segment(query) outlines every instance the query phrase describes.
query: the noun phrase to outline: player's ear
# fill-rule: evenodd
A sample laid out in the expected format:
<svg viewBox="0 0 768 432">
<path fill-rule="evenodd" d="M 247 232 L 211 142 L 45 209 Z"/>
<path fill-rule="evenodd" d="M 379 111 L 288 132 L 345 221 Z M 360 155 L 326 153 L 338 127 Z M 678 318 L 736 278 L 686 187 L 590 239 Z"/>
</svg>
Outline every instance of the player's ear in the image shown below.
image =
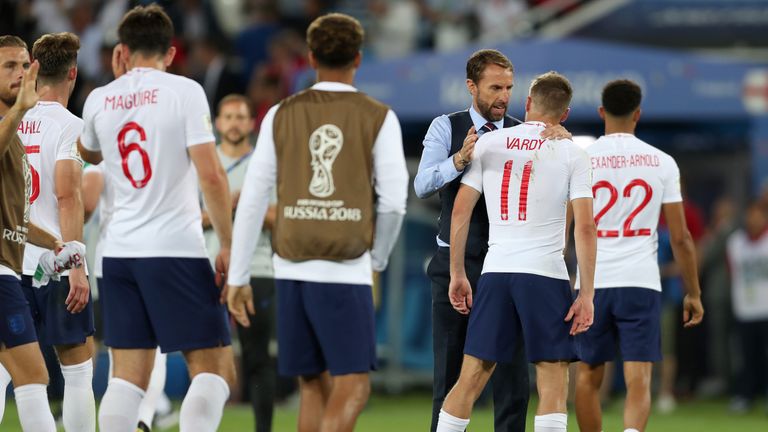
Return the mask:
<svg viewBox="0 0 768 432">
<path fill-rule="evenodd" d="M 318 62 L 311 50 L 308 50 L 308 58 L 309 64 L 311 68 L 316 70 L 318 67 Z"/>
<path fill-rule="evenodd" d="M 601 119 L 604 120 L 605 120 L 605 114 L 606 116 L 605 110 L 603 106 L 599 106 L 601 107 L 598 107 L 598 113 Z"/>
<path fill-rule="evenodd" d="M 560 119 L 560 123 L 561 123 L 565 122 L 569 115 L 570 111 L 570 107 L 568 107 L 563 114 Z"/>
<path fill-rule="evenodd" d="M 361 49 L 356 55 L 354 60 L 353 61 L 353 65 L 354 69 L 360 68 L 359 67 L 360 65 L 362 60 L 363 54 Z"/>
<path fill-rule="evenodd" d="M 169 67 L 172 63 L 176 53 L 176 48 L 177 47 L 171 46 L 166 53 L 163 59 L 163 64 L 164 62 L 165 67 Z"/>
<path fill-rule="evenodd" d="M 466 79 L 466 85 L 469 92 L 473 98 L 476 97 L 477 89 L 477 87 L 473 80 L 469 79 Z"/>
<path fill-rule="evenodd" d="M 525 113 L 530 112 L 531 109 L 532 99 L 530 96 L 527 96 L 526 100 L 525 109 Z"/>
<path fill-rule="evenodd" d="M 78 69 L 76 65 L 69 69 L 67 75 L 67 79 L 70 81 L 75 81 L 77 77 L 78 71 Z"/>
<path fill-rule="evenodd" d="M 633 114 L 632 118 L 635 123 L 639 121 L 641 114 L 641 109 L 639 108 L 637 108 Z"/>
</svg>

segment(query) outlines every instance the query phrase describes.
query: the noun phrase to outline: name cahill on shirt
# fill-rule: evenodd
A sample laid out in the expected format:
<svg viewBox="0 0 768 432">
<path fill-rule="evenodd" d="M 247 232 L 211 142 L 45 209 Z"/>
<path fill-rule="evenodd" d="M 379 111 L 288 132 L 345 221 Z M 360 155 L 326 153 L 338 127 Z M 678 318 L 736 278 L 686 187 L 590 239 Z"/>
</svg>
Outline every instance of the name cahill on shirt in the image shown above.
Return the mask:
<svg viewBox="0 0 768 432">
<path fill-rule="evenodd" d="M 591 157 L 591 161 L 592 169 L 608 168 L 613 169 L 632 167 L 658 167 L 660 163 L 659 155 L 643 154 L 628 155 L 630 156 L 618 155 L 597 156 Z"/>
<path fill-rule="evenodd" d="M 25 135 L 37 134 L 40 133 L 41 120 L 37 120 L 35 121 L 21 121 L 17 129 L 17 133 Z"/>
<path fill-rule="evenodd" d="M 114 96 L 115 95 L 106 96 L 104 102 L 104 109 L 121 110 L 132 109 L 147 105 L 157 104 L 158 100 L 158 89 L 149 89 L 127 94 Z"/>
</svg>

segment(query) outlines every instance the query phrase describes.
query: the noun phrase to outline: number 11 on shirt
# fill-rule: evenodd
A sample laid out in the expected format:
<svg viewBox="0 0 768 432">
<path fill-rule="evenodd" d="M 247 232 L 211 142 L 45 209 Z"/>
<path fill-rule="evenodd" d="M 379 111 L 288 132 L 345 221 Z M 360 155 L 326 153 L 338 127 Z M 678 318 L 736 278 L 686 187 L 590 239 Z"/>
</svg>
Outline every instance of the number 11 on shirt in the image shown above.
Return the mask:
<svg viewBox="0 0 768 432">
<path fill-rule="evenodd" d="M 523 221 L 527 221 L 527 212 L 528 192 L 533 161 L 529 161 L 524 164 L 519 193 L 519 199 L 518 220 Z M 505 162 L 502 180 L 500 198 L 500 208 L 501 220 L 506 221 L 509 217 L 509 186 L 514 160 L 509 160 Z"/>
</svg>

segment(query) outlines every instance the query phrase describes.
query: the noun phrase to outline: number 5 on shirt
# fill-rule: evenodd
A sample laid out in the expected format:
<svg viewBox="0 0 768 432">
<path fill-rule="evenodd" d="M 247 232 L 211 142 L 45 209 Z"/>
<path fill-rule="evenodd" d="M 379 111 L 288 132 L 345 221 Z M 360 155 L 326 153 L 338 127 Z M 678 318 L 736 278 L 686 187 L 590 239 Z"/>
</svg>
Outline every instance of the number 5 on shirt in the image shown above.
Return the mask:
<svg viewBox="0 0 768 432">
<path fill-rule="evenodd" d="M 137 132 L 142 143 L 146 143 L 146 132 L 140 125 L 134 122 L 128 122 L 120 131 L 117 138 L 118 147 L 122 160 L 122 166 L 124 175 L 128 178 L 135 189 L 140 189 L 146 186 L 152 176 L 152 171 L 148 154 L 145 149 L 141 147 L 139 143 L 133 142 L 126 143 L 126 135 L 130 132 Z M 133 177 L 128 164 L 129 153 L 137 151 L 141 157 L 144 173 L 144 177 L 138 180 Z"/>
</svg>

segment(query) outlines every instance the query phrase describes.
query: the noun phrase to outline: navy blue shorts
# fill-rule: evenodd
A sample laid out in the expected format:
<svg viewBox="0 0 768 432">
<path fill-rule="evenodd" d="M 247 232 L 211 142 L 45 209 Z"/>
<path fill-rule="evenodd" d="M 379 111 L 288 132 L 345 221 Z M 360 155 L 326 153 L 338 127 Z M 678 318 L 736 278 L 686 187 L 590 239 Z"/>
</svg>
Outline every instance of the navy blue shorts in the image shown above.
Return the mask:
<svg viewBox="0 0 768 432">
<path fill-rule="evenodd" d="M 160 346 L 162 352 L 184 351 L 230 345 L 230 337 L 227 312 L 224 305 L 219 303 L 220 291 L 215 282 L 213 270 L 207 258 L 181 258 L 165 257 L 143 258 L 105 258 L 103 260 L 103 275 L 100 294 L 103 309 L 104 341 L 107 346 L 119 349 L 150 349 Z"/>
<path fill-rule="evenodd" d="M 0 343 L 7 348 L 11 348 L 37 341 L 37 335 L 29 304 L 22 291 L 21 283 L 16 277 L 7 275 L 0 275 L 0 316 L 3 322 L 0 326 Z"/>
<path fill-rule="evenodd" d="M 47 285 L 37 288 L 32 285 L 33 280 L 31 276 L 22 276 L 21 286 L 29 305 L 41 345 L 73 345 L 85 343 L 87 337 L 92 336 L 95 332 L 93 309 L 93 301 L 91 295 L 84 310 L 75 314 L 70 313 L 67 309 L 65 302 L 70 290 L 69 280 L 68 276 L 62 276 L 60 281 L 51 280 Z"/>
<path fill-rule="evenodd" d="M 575 359 L 573 337 L 569 334 L 571 323 L 564 321 L 573 300 L 569 281 L 522 273 L 483 273 L 480 278 L 469 319 L 464 353 L 483 360 L 508 363 L 513 361 L 519 338 L 523 337 L 528 360 L 532 363 L 543 361 L 570 361 Z"/>
<path fill-rule="evenodd" d="M 595 365 L 615 360 L 618 347 L 624 361 L 656 362 L 662 359 L 661 350 L 661 292 L 646 288 L 620 287 L 622 288 L 596 288 L 594 301 L 595 311 L 595 319 L 589 330 L 576 337 L 576 348 L 579 359 L 585 363 Z"/>
<path fill-rule="evenodd" d="M 278 348 L 278 367 L 280 375 L 291 376 L 315 375 L 327 370 L 334 376 L 356 373 L 366 373 L 376 368 L 374 312 L 371 285 L 323 283 L 276 279 L 275 284 L 278 303 L 277 320 Z"/>
</svg>

